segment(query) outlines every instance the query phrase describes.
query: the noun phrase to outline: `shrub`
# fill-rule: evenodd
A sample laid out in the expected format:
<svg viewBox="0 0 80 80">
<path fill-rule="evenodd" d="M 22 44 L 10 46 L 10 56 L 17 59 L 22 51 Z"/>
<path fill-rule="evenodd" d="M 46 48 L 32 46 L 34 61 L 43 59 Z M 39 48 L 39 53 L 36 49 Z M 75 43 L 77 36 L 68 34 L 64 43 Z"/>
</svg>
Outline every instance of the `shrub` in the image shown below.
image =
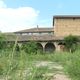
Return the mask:
<svg viewBox="0 0 80 80">
<path fill-rule="evenodd" d="M 7 43 L 7 49 L 12 50 L 14 46 L 14 42 L 9 42 L 11 43 Z"/>
<path fill-rule="evenodd" d="M 6 43 L 8 43 L 4 40 L 6 40 L 5 35 L 4 36 L 1 32 L 0 35 L 0 49 L 2 49 L 6 48 Z"/>
<path fill-rule="evenodd" d="M 37 53 L 37 46 L 36 42 L 35 42 L 31 41 L 33 42 L 28 42 L 24 44 L 23 42 L 22 47 L 22 51 L 23 49 L 26 53 L 30 54 L 33 53 Z"/>
<path fill-rule="evenodd" d="M 65 46 L 68 51 L 69 49 L 69 52 L 72 52 L 76 50 L 78 39 L 78 38 L 79 37 L 70 35 L 64 38 L 64 40 Z"/>
</svg>

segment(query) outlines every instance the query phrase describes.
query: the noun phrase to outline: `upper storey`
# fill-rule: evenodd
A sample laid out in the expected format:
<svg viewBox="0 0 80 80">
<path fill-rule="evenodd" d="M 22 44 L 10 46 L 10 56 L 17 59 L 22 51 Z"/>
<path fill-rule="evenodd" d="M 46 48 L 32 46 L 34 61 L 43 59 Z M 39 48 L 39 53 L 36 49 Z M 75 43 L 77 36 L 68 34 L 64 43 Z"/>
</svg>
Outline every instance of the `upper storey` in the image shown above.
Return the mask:
<svg viewBox="0 0 80 80">
<path fill-rule="evenodd" d="M 45 35 L 52 34 L 53 36 L 54 30 L 53 32 L 53 28 L 30 28 L 32 29 L 28 29 L 15 32 L 16 34 L 21 35 Z"/>
<path fill-rule="evenodd" d="M 80 16 L 75 16 L 70 15 L 66 16 L 54 16 L 53 19 L 54 33 L 55 36 L 64 36 L 73 35 L 80 36 Z"/>
</svg>

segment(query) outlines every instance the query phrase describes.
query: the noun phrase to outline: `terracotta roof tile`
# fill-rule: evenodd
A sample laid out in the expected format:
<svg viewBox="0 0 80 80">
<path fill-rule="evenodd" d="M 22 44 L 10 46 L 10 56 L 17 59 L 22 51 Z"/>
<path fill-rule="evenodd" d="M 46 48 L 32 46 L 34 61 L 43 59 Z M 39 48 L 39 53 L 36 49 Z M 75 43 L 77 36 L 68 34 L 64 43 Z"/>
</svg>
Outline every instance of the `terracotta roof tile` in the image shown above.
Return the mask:
<svg viewBox="0 0 80 80">
<path fill-rule="evenodd" d="M 32 29 L 27 29 L 15 32 L 13 33 L 23 33 L 28 32 L 26 33 L 33 32 L 49 32 L 53 31 L 53 28 L 30 28 Z"/>
<path fill-rule="evenodd" d="M 61 40 L 64 38 L 62 37 L 54 37 L 56 36 L 49 34 L 51 35 L 43 35 L 39 36 L 35 35 L 21 35 L 9 36 L 11 35 L 7 36 L 7 41 L 15 41 L 18 36 L 18 41 L 33 41 L 31 40 L 38 41 L 48 41 Z"/>
</svg>

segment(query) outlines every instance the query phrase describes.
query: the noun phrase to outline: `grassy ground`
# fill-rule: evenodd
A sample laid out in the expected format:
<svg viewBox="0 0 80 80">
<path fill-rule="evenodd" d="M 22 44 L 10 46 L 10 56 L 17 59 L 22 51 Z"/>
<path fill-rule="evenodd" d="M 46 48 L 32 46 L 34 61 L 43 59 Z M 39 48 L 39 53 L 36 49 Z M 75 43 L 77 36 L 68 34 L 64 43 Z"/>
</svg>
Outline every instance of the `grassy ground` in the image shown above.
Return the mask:
<svg viewBox="0 0 80 80">
<path fill-rule="evenodd" d="M 39 54 L 28 54 L 22 51 L 20 52 L 16 52 L 12 53 L 12 51 L 4 51 L 4 50 L 0 52 L 0 80 L 51 80 L 51 79 L 56 72 L 65 72 L 65 74 L 68 74 L 72 79 L 73 80 L 80 80 L 80 51 L 77 51 L 73 53 L 63 52 L 57 52 L 46 54 L 47 53 Z"/>
</svg>

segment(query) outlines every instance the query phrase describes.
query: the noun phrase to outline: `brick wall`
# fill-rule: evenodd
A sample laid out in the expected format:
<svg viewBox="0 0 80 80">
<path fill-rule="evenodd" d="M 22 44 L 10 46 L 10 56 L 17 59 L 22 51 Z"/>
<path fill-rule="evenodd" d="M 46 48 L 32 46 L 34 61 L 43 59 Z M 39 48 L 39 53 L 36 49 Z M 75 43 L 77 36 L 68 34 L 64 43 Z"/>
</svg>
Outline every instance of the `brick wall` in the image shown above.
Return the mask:
<svg viewBox="0 0 80 80">
<path fill-rule="evenodd" d="M 54 21 L 54 35 L 59 36 L 66 36 L 71 34 L 74 35 L 80 36 L 80 19 L 78 18 L 55 18 Z"/>
</svg>

